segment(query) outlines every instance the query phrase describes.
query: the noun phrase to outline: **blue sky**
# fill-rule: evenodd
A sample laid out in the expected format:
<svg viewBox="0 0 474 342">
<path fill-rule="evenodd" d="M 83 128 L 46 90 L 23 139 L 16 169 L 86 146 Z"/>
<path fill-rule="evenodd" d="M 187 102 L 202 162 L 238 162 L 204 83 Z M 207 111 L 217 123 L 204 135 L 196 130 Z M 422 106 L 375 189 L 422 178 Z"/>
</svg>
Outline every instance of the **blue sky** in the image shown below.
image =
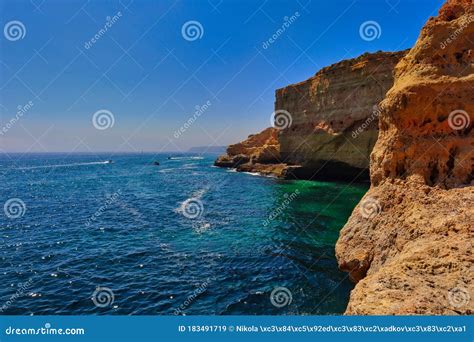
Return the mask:
<svg viewBox="0 0 474 342">
<path fill-rule="evenodd" d="M 343 59 L 355 57 L 365 52 L 401 50 L 412 46 L 426 20 L 437 12 L 443 1 L 404 0 L 262 1 L 240 0 L 163 1 L 127 0 L 116 1 L 0 0 L 0 23 L 3 34 L 0 38 L 0 152 L 123 151 L 178 151 L 201 145 L 227 145 L 269 126 L 273 110 L 275 89 L 306 79 L 323 67 Z M 362 39 L 359 33 L 360 24 L 373 20 L 380 26 L 380 37 L 369 41 Z M 98 110 L 107 110 L 113 117 L 113 125 L 98 130 L 91 119 Z M 200 24 L 198 37 L 182 35 L 183 24 L 193 20 Z M 265 49 L 262 45 L 293 15 L 292 23 Z M 21 22 L 20 35 L 8 31 L 12 21 Z M 191 118 L 178 139 L 174 135 Z M 99 39 L 86 48 L 86 44 L 97 34 Z M 107 24 L 115 16 L 105 33 L 98 34 Z M 200 114 L 195 115 L 196 106 L 201 106 Z M 19 106 L 23 108 L 22 115 L 17 113 Z"/>
</svg>

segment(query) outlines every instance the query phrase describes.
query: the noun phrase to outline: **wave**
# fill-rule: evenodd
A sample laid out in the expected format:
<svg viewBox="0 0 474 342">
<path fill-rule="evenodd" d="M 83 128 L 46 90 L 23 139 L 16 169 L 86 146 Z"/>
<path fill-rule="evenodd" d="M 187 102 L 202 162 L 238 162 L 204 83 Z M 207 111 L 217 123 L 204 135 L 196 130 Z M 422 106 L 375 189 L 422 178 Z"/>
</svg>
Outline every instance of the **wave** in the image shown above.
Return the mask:
<svg viewBox="0 0 474 342">
<path fill-rule="evenodd" d="M 191 198 L 200 199 L 201 199 L 204 194 L 210 189 L 210 187 L 206 187 L 206 188 L 201 189 L 194 192 L 193 193 L 191 197 Z"/>
<path fill-rule="evenodd" d="M 242 172 L 242 173 L 254 176 L 262 176 L 262 174 L 258 172 Z"/>
<path fill-rule="evenodd" d="M 25 167 L 18 168 L 15 170 L 29 170 L 34 169 L 51 168 L 70 167 L 80 166 L 91 165 L 96 165 L 111 164 L 111 161 L 103 161 L 99 162 L 92 162 L 76 163 L 66 164 L 46 165 L 37 166 Z"/>
<path fill-rule="evenodd" d="M 171 168 L 167 168 L 165 169 L 161 169 L 157 172 L 160 173 L 167 173 L 171 171 L 179 170 L 180 169 Z"/>
<path fill-rule="evenodd" d="M 194 156 L 190 157 L 169 157 L 169 160 L 190 160 L 188 159 L 195 160 L 201 160 L 205 158 L 203 157 L 197 156 Z"/>
</svg>

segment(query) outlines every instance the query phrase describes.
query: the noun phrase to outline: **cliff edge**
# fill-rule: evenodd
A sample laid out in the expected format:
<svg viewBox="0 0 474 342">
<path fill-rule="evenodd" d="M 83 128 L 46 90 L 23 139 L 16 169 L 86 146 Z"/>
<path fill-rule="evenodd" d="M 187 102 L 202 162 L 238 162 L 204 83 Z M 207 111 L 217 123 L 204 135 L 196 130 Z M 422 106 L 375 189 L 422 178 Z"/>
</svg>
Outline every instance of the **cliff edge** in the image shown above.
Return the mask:
<svg viewBox="0 0 474 342">
<path fill-rule="evenodd" d="M 424 27 L 415 45 L 395 68 L 395 82 L 380 106 L 379 137 L 372 153 L 370 166 L 371 188 L 355 209 L 341 232 L 336 247 L 336 255 L 341 269 L 347 271 L 357 284 L 350 297 L 346 314 L 472 314 L 474 310 L 473 253 L 474 223 L 474 135 L 472 131 L 474 108 L 474 5 L 472 0 L 448 0 L 441 8 L 438 16 L 429 20 Z"/>
<path fill-rule="evenodd" d="M 278 139 L 279 130 L 270 127 L 257 134 L 249 135 L 247 139 L 239 143 L 231 145 L 227 148 L 226 154 L 219 156 L 213 165 L 221 167 L 235 168 L 239 171 L 244 172 L 258 172 L 267 175 L 272 175 L 284 178 L 289 178 L 286 174 L 288 166 L 280 161 L 280 147 Z"/>
<path fill-rule="evenodd" d="M 368 180 L 369 157 L 378 135 L 378 104 L 393 85 L 394 67 L 408 51 L 388 52 L 366 53 L 356 58 L 345 60 L 324 68 L 307 80 L 276 90 L 274 126 L 248 138 L 242 142 L 228 147 L 227 153 L 216 160 L 215 165 L 223 167 L 233 167 L 240 171 L 249 171 L 275 175 L 284 178 L 343 180 Z"/>
<path fill-rule="evenodd" d="M 299 172 L 302 178 L 321 179 L 338 179 L 351 181 L 356 178 L 369 180 L 369 157 L 378 136 L 378 103 L 385 97 L 386 93 L 393 85 L 394 67 L 408 51 L 386 52 L 366 53 L 356 58 L 345 60 L 323 68 L 308 80 L 276 90 L 275 110 L 290 113 L 291 125 L 282 129 L 279 137 L 281 158 L 285 163 L 301 165 Z"/>
</svg>

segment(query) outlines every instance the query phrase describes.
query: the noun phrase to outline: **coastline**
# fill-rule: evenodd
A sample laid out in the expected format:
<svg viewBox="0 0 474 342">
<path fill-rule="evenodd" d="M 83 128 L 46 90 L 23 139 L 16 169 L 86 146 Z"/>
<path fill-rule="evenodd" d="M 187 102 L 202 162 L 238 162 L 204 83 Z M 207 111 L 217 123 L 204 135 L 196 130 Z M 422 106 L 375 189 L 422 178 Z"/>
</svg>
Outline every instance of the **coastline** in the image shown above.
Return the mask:
<svg viewBox="0 0 474 342">
<path fill-rule="evenodd" d="M 471 271 L 474 261 L 471 254 L 473 213 L 467 205 L 474 200 L 472 189 L 474 169 L 465 161 L 472 158 L 473 133 L 470 116 L 474 111 L 472 95 L 468 89 L 474 87 L 471 50 L 464 49 L 469 45 L 468 36 L 474 34 L 474 4 L 469 0 L 448 0 L 441 8 L 437 17 L 429 19 L 414 47 L 409 52 L 368 54 L 321 69 L 313 78 L 276 90 L 274 126 L 228 147 L 227 152 L 216 160 L 215 166 L 231 167 L 240 172 L 267 172 L 278 178 L 353 181 L 370 179 L 371 188 L 354 210 L 352 216 L 341 231 L 336 247 L 339 268 L 347 272 L 356 285 L 345 314 L 473 314 L 474 304 L 468 300 L 474 293 Z M 394 59 L 388 59 L 386 75 L 392 75 L 381 93 L 366 91 L 356 99 L 367 106 L 358 117 L 351 109 L 355 101 L 339 103 L 331 97 L 331 84 L 339 78 L 356 80 L 361 69 L 367 74 L 380 71 L 378 65 L 371 69 L 371 59 L 386 61 L 389 54 Z M 445 210 L 449 203 L 455 203 L 463 219 L 455 221 L 445 218 L 454 212 Z M 336 103 L 340 107 L 328 117 L 321 103 Z M 443 148 L 418 161 L 433 144 L 432 137 Z M 439 58 L 437 47 L 440 43 L 444 54 L 457 57 L 449 60 Z M 457 32 L 455 43 L 444 43 L 453 30 Z M 451 118 L 453 113 L 465 115 L 455 125 Z M 454 296 L 468 299 L 459 305 L 450 298 Z M 321 79 L 325 80 L 326 91 L 319 93 Z M 436 269 L 443 277 L 433 275 L 426 268 Z M 342 90 L 350 93 L 360 86 L 352 81 L 352 89 Z M 342 66 L 351 66 L 336 77 Z M 448 258 L 451 266 L 446 266 L 442 257 Z M 425 109 L 420 101 L 429 101 Z M 431 204 L 435 197 L 437 204 Z"/>
</svg>

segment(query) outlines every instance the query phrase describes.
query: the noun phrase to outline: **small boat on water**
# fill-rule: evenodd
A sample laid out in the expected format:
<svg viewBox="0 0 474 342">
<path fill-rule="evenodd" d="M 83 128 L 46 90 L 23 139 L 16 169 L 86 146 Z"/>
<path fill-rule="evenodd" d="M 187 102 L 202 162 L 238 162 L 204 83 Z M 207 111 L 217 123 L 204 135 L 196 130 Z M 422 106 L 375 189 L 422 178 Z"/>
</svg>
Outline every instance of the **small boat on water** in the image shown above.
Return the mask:
<svg viewBox="0 0 474 342">
<path fill-rule="evenodd" d="M 113 162 L 113 160 L 109 160 L 104 163 L 108 164 L 112 164 Z"/>
</svg>

